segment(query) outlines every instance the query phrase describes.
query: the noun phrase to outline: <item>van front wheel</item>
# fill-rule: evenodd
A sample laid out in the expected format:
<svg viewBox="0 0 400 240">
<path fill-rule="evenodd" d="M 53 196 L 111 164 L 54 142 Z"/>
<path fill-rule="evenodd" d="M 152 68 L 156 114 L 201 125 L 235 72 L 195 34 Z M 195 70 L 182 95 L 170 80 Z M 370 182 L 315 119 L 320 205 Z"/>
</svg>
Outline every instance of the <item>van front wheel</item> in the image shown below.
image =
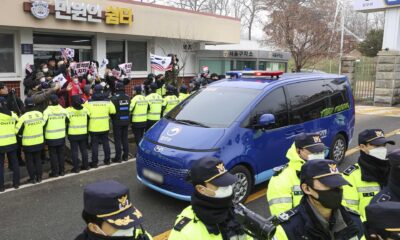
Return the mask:
<svg viewBox="0 0 400 240">
<path fill-rule="evenodd" d="M 338 164 L 342 163 L 343 159 L 344 161 L 346 151 L 347 149 L 347 142 L 344 136 L 340 134 L 338 134 L 335 138 L 332 145 L 331 145 L 329 157 L 330 159 L 335 161 Z"/>
<path fill-rule="evenodd" d="M 237 177 L 238 181 L 235 183 L 233 191 L 234 193 L 234 197 L 233 202 L 236 203 L 241 203 L 245 201 L 249 195 L 251 191 L 252 187 L 252 179 L 250 171 L 244 166 L 240 165 L 239 165 L 233 168 L 230 172 Z"/>
</svg>

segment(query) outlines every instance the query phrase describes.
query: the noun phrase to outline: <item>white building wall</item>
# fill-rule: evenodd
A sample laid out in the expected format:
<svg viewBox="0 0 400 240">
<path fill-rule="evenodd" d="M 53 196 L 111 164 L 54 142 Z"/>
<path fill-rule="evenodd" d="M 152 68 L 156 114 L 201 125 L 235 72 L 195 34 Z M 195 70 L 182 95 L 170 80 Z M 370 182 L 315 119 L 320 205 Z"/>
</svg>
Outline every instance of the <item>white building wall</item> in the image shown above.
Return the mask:
<svg viewBox="0 0 400 240">
<path fill-rule="evenodd" d="M 170 53 L 176 54 L 179 60 L 179 65 L 182 66 L 185 62 L 185 68 L 180 72 L 180 76 L 194 76 L 197 74 L 196 57 L 196 51 L 184 51 L 183 47 L 186 42 L 178 39 L 170 39 L 158 38 L 154 40 L 154 54 L 159 55 L 165 56 Z"/>
</svg>

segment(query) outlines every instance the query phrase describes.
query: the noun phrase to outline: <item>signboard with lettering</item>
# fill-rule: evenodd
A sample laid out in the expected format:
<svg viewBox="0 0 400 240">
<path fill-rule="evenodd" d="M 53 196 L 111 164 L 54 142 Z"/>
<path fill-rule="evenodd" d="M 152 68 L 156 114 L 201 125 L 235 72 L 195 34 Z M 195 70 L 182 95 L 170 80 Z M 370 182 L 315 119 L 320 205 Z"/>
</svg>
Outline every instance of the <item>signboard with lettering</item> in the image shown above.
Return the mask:
<svg viewBox="0 0 400 240">
<path fill-rule="evenodd" d="M 76 63 L 75 68 L 75 73 L 79 76 L 83 76 L 88 72 L 90 65 L 90 61 L 86 61 L 84 62 L 80 62 Z"/>
<path fill-rule="evenodd" d="M 33 44 L 21 44 L 21 54 L 33 54 Z"/>
<path fill-rule="evenodd" d="M 367 12 L 382 11 L 389 8 L 400 8 L 400 0 L 354 0 L 354 8 L 356 11 Z"/>
<path fill-rule="evenodd" d="M 54 5 L 50 5 L 46 0 L 35 0 L 31 2 L 24 2 L 24 11 L 30 11 L 32 15 L 39 19 L 46 19 L 50 14 L 54 14 L 56 19 L 74 21 L 96 23 L 103 23 L 110 25 L 132 25 L 133 19 L 133 13 L 131 8 L 124 8 L 113 6 L 107 6 L 103 12 L 103 7 L 98 4 L 78 2 L 71 2 L 68 0 L 54 0 Z"/>
</svg>

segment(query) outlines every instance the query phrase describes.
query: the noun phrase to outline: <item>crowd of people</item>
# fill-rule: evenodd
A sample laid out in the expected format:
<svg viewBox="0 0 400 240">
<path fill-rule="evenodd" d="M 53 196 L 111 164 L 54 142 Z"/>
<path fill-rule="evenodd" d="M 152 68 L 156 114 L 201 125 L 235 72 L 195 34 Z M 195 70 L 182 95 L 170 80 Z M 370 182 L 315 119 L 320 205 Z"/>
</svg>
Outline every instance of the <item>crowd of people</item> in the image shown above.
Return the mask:
<svg viewBox="0 0 400 240">
<path fill-rule="evenodd" d="M 280 240 L 295 240 L 299 239 L 320 240 L 354 240 L 358 239 L 379 240 L 400 240 L 400 148 L 387 154 L 386 145 L 395 143 L 387 139 L 381 129 L 366 129 L 360 133 L 358 138 L 361 154 L 357 163 L 340 172 L 335 161 L 324 159 L 325 147 L 317 133 L 301 134 L 297 136 L 287 155 L 289 163 L 283 167 L 275 169 L 276 173 L 269 183 L 267 191 L 267 200 L 272 217 L 267 220 L 247 209 L 245 214 L 239 213 L 233 200 L 236 177 L 227 171 L 222 161 L 214 157 L 204 157 L 194 162 L 186 178 L 193 186 L 194 190 L 191 196 L 191 204 L 179 214 L 169 235 L 168 240 L 202 240 L 206 239 L 225 240 L 269 239 Z M 78 236 L 75 240 L 92 239 L 153 239 L 144 227 L 142 213 L 132 205 L 128 187 L 114 181 L 102 181 L 87 185 L 84 190 L 84 207 L 82 216 L 86 224 L 84 232 Z"/>
<path fill-rule="evenodd" d="M 65 175 L 65 149 L 66 137 L 69 140 L 73 167 L 71 171 L 76 173 L 98 167 L 99 144 L 102 144 L 104 152 L 104 164 L 108 165 L 112 162 L 127 161 L 129 156 L 128 131 L 131 125 L 137 146 L 146 131 L 172 109 L 189 96 L 189 88 L 183 83 L 179 89 L 172 84 L 166 84 L 164 75 L 150 73 L 144 83 L 133 87 L 132 98 L 126 94 L 125 88 L 132 80 L 125 75 L 124 69 L 105 69 L 104 78 L 98 73 L 99 65 L 97 61 L 91 61 L 87 70 L 84 74 L 78 74 L 76 70 L 77 62 L 66 60 L 57 61 L 52 58 L 37 67 L 31 65 L 26 67 L 26 76 L 23 83 L 25 87 L 25 99 L 24 104 L 13 89 L 8 89 L 6 83 L 0 81 L 0 192 L 5 191 L 4 182 L 4 163 L 6 155 L 9 163 L 9 168 L 13 173 L 13 188 L 19 188 L 20 184 L 19 165 L 26 165 L 29 176 L 29 182 L 34 184 L 42 181 L 43 174 L 42 165 L 46 158 L 45 146 L 47 145 L 51 169 L 48 177 L 56 177 Z M 218 75 L 214 74 L 204 74 L 192 80 L 190 84 L 191 93 L 198 90 L 201 86 L 218 79 Z M 109 139 L 110 120 L 111 118 L 115 147 L 115 157 L 111 159 Z M 89 141 L 92 154 L 90 163 L 88 157 Z M 79 151 L 81 155 L 81 162 L 78 155 Z M 25 153 L 23 159 L 21 149 Z M 56 78 L 62 76 L 60 80 Z"/>
</svg>

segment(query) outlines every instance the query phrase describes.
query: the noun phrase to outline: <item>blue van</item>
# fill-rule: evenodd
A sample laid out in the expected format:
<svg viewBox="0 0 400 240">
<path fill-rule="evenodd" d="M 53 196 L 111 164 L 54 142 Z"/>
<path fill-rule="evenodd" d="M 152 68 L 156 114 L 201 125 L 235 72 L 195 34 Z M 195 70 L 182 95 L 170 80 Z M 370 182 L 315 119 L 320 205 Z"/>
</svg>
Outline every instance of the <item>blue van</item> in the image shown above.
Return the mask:
<svg viewBox="0 0 400 240">
<path fill-rule="evenodd" d="M 256 71 L 258 72 L 231 72 L 226 74 L 234 77 L 215 82 L 196 92 L 172 110 L 146 133 L 138 148 L 137 159 L 137 178 L 145 185 L 164 194 L 183 200 L 189 200 L 193 189 L 186 181 L 187 174 L 193 162 L 205 156 L 214 156 L 222 160 L 229 171 L 238 177 L 238 181 L 234 189 L 236 202 L 244 201 L 250 193 L 253 186 L 269 180 L 274 173 L 273 168 L 287 163 L 286 154 L 296 135 L 305 132 L 320 132 L 323 143 L 329 147 L 329 158 L 340 162 L 344 159 L 346 150 L 353 136 L 355 120 L 355 112 L 354 101 L 349 82 L 345 76 L 315 73 L 295 73 L 272 77 L 272 73 Z"/>
</svg>

